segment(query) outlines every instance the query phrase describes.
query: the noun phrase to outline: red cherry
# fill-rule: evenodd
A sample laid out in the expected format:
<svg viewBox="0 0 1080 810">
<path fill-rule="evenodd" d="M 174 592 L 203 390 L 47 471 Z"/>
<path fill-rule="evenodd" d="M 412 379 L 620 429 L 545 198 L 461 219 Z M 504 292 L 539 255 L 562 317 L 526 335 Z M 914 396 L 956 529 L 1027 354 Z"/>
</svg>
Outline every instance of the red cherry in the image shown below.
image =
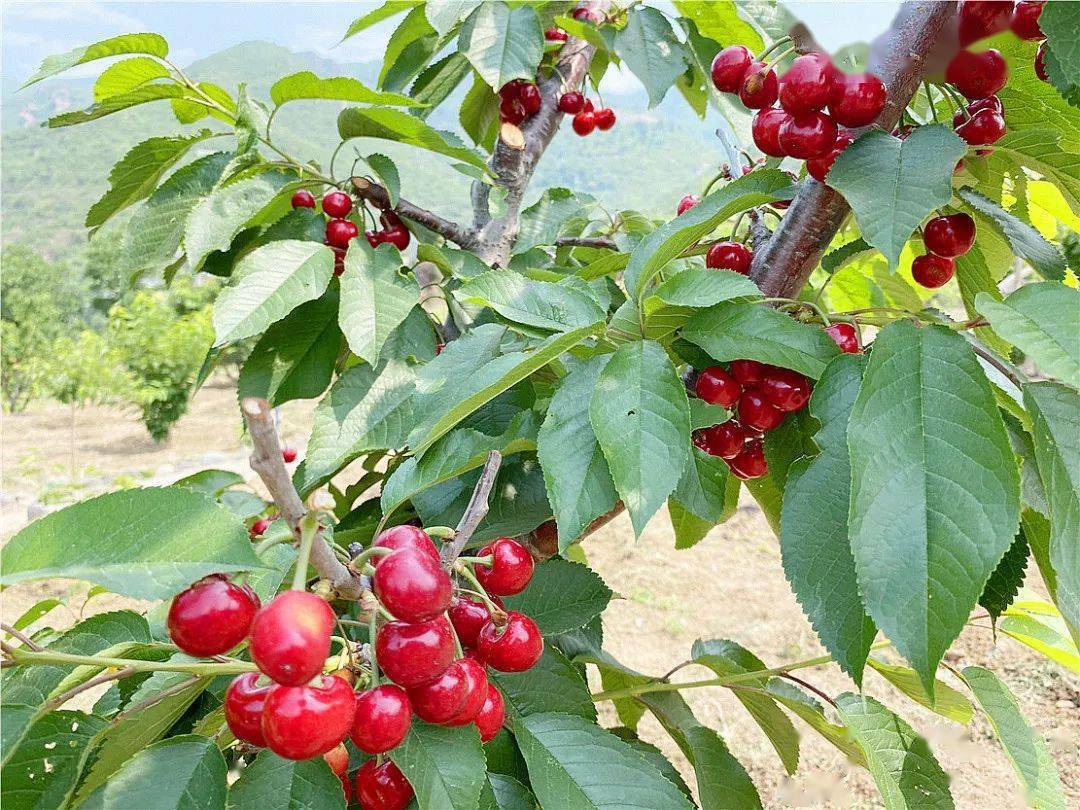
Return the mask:
<svg viewBox="0 0 1080 810">
<path fill-rule="evenodd" d="M 261 674 L 257 672 L 246 672 L 236 677 L 228 687 L 225 694 L 224 709 L 227 725 L 235 738 L 259 747 L 266 747 L 266 742 L 261 727 L 263 710 L 267 695 L 277 687 L 275 683 L 257 684 Z"/>
<path fill-rule="evenodd" d="M 386 529 L 378 535 L 373 543 L 375 547 L 397 550 L 409 548 L 418 550 L 430 557 L 437 563 L 440 559 L 439 552 L 431 538 L 423 529 L 407 524 L 403 524 Z M 372 559 L 373 565 L 377 567 L 382 558 L 377 556 Z"/>
<path fill-rule="evenodd" d="M 779 142 L 779 130 L 781 125 L 791 117 L 787 112 L 779 108 L 769 108 L 758 111 L 753 118 L 751 130 L 754 143 L 764 154 L 774 157 L 782 157 L 786 156 Z"/>
<path fill-rule="evenodd" d="M 457 714 L 443 725 L 451 726 L 462 726 L 473 722 L 482 709 L 486 699 L 489 685 L 486 674 L 484 664 L 475 657 L 464 657 L 457 662 L 464 674 L 467 685 L 467 693 L 463 704 Z"/>
<path fill-rule="evenodd" d="M 960 93 L 971 100 L 986 98 L 993 95 L 1006 85 L 1008 73 L 1007 64 L 999 51 L 991 49 L 979 53 L 963 50 L 959 51 L 948 64 L 945 75 L 947 81 L 953 84 Z"/>
<path fill-rule="evenodd" d="M 764 364 L 757 361 L 744 359 L 730 361 L 729 366 L 732 375 L 744 386 L 761 380 L 768 367 Z"/>
<path fill-rule="evenodd" d="M 326 226 L 326 242 L 333 247 L 347 248 L 351 239 L 356 238 L 359 234 L 359 230 L 356 224 L 349 220 L 341 219 L 331 219 Z"/>
<path fill-rule="evenodd" d="M 305 189 L 301 189 L 292 194 L 291 203 L 292 208 L 315 208 L 316 203 L 313 194 L 309 191 Z"/>
<path fill-rule="evenodd" d="M 347 747 L 343 744 L 339 744 L 331 750 L 323 754 L 323 757 L 332 770 L 339 778 L 343 776 L 347 773 L 349 762 L 349 753 Z"/>
<path fill-rule="evenodd" d="M 501 596 L 507 596 L 519 593 L 527 586 L 533 574 L 534 564 L 532 556 L 524 546 L 508 537 L 501 537 L 480 549 L 477 556 L 493 556 L 492 566 L 478 565 L 474 569 L 477 578 L 489 593 Z"/>
<path fill-rule="evenodd" d="M 564 31 L 555 27 L 545 29 L 544 36 L 546 40 L 554 42 L 565 42 L 568 38 L 568 34 Z"/>
<path fill-rule="evenodd" d="M 688 194 L 683 197 L 679 202 L 677 208 L 677 216 L 682 214 L 691 209 L 700 203 L 701 199 L 698 195 Z"/>
<path fill-rule="evenodd" d="M 400 620 L 414 622 L 430 619 L 446 611 L 450 604 L 452 585 L 449 575 L 427 553 L 414 549 L 402 549 L 384 557 L 376 568 L 373 578 L 373 588 L 376 596 L 386 609 Z"/>
<path fill-rule="evenodd" d="M 477 651 L 485 663 L 498 671 L 507 672 L 519 672 L 527 670 L 537 662 L 543 653 L 543 638 L 535 622 L 527 616 L 515 611 L 507 611 L 507 625 L 499 629 L 490 621 L 483 627 L 478 638 Z"/>
<path fill-rule="evenodd" d="M 760 384 L 745 389 L 740 396 L 737 407 L 738 419 L 744 425 L 750 428 L 761 431 L 769 431 L 779 426 L 783 420 L 784 414 L 770 403 L 759 386 Z"/>
<path fill-rule="evenodd" d="M 595 108 L 593 103 L 590 99 L 586 99 L 583 106 L 583 112 L 594 112 Z"/>
<path fill-rule="evenodd" d="M 591 133 L 596 127 L 596 122 L 595 113 L 585 110 L 573 116 L 572 127 L 575 133 L 581 136 L 585 136 Z"/>
<path fill-rule="evenodd" d="M 366 761 L 358 771 L 355 781 L 355 798 L 362 810 L 402 810 L 409 804 L 414 794 L 412 786 L 394 763 L 388 759 L 380 764 L 374 758 Z"/>
<path fill-rule="evenodd" d="M 793 412 L 801 409 L 807 404 L 811 393 L 811 384 L 805 376 L 792 370 L 781 368 L 776 368 L 768 371 L 761 383 L 761 391 L 767 402 L 783 413 Z"/>
<path fill-rule="evenodd" d="M 494 738 L 503 725 L 505 718 L 505 704 L 502 694 L 495 685 L 488 683 L 487 688 L 487 693 L 481 709 L 474 719 L 475 724 L 479 730 L 482 743 L 486 743 Z"/>
<path fill-rule="evenodd" d="M 833 340 L 841 350 L 842 352 L 847 353 L 857 354 L 861 352 L 859 344 L 857 332 L 854 326 L 848 323 L 833 323 L 824 330 Z"/>
<path fill-rule="evenodd" d="M 738 91 L 742 84 L 746 73 L 753 61 L 753 54 L 744 45 L 731 45 L 718 52 L 712 62 L 710 71 L 713 84 L 720 92 L 734 93 Z"/>
<path fill-rule="evenodd" d="M 912 277 L 921 286 L 932 289 L 940 287 L 947 283 L 953 276 L 955 268 L 954 259 L 942 257 L 929 253 L 915 258 L 912 264 Z"/>
<path fill-rule="evenodd" d="M 798 56 L 781 78 L 779 84 L 779 100 L 782 107 L 793 115 L 822 109 L 829 103 L 833 88 L 835 69 L 827 55 L 820 53 L 812 53 Z"/>
<path fill-rule="evenodd" d="M 594 113 L 597 128 L 603 131 L 609 130 L 616 124 L 616 115 L 612 109 L 606 107 L 598 110 Z"/>
<path fill-rule="evenodd" d="M 974 42 L 1004 30 L 1008 27 L 1012 8 L 1010 3 L 999 0 L 965 0 L 961 4 L 959 14 L 959 37 L 961 48 Z"/>
<path fill-rule="evenodd" d="M 281 757 L 294 760 L 308 759 L 331 750 L 344 740 L 352 725 L 355 708 L 354 692 L 348 682 L 338 676 L 325 676 L 319 681 L 300 686 L 281 686 L 273 690 L 266 699 L 262 720 L 262 729 L 268 747 Z"/>
<path fill-rule="evenodd" d="M 473 647 L 482 627 L 491 618 L 486 605 L 482 602 L 463 595 L 457 595 L 453 600 L 448 613 L 451 622 L 461 644 L 466 647 Z M 491 597 L 494 602 L 501 607 L 501 601 L 496 597 Z"/>
<path fill-rule="evenodd" d="M 1042 42 L 1038 48 L 1034 60 L 1034 70 L 1038 78 L 1045 82 L 1049 81 L 1045 63 L 1046 51 L 1046 42 Z"/>
<path fill-rule="evenodd" d="M 535 115 L 540 109 L 542 105 L 542 97 L 538 87 L 534 84 L 530 83 L 526 83 L 520 89 L 518 96 L 525 110 L 527 116 Z"/>
<path fill-rule="evenodd" d="M 401 227 L 403 224 L 401 220 L 395 211 L 388 209 L 383 209 L 380 214 L 380 222 L 384 229 L 390 229 L 396 227 Z"/>
<path fill-rule="evenodd" d="M 515 99 L 520 97 L 521 90 L 527 82 L 521 78 L 512 80 L 501 87 L 498 92 L 501 99 Z"/>
<path fill-rule="evenodd" d="M 706 254 L 706 266 L 715 269 L 727 269 L 748 276 L 753 256 L 752 252 L 742 243 L 728 241 L 712 244 Z"/>
<path fill-rule="evenodd" d="M 322 202 L 323 213 L 333 218 L 342 218 L 348 215 L 351 211 L 353 207 L 353 202 L 351 198 L 347 193 L 340 191 L 332 191 L 324 196 Z"/>
<path fill-rule="evenodd" d="M 951 215 L 932 218 L 923 228 L 923 240 L 927 250 L 939 256 L 953 258 L 967 253 L 974 243 L 976 232 L 974 220 L 965 212 Z"/>
<path fill-rule="evenodd" d="M 285 463 L 291 463 L 295 461 L 298 453 L 295 448 L 287 446 L 282 448 L 282 456 Z"/>
<path fill-rule="evenodd" d="M 737 477 L 744 480 L 758 478 L 767 473 L 767 463 L 764 455 L 762 441 L 757 438 L 746 443 L 742 452 L 728 462 L 730 468 Z"/>
<path fill-rule="evenodd" d="M 1021 39 L 1036 41 L 1044 39 L 1045 35 L 1039 25 L 1039 18 L 1046 0 L 1019 0 L 1014 6 L 1010 23 L 1010 27 L 1015 35 Z"/>
<path fill-rule="evenodd" d="M 969 118 L 981 110 L 988 109 L 1003 115 L 1004 111 L 1003 104 L 998 96 L 994 95 L 985 98 L 972 101 L 966 105 L 967 115 L 961 109 L 954 113 L 952 121 L 954 128 L 960 126 Z"/>
<path fill-rule="evenodd" d="M 854 140 L 852 134 L 847 130 L 841 130 L 838 134 L 833 147 L 824 157 L 807 160 L 806 165 L 808 173 L 820 182 L 826 182 L 826 176 L 837 158 Z"/>
<path fill-rule="evenodd" d="M 836 143 L 838 132 L 838 128 L 832 118 L 824 113 L 812 111 L 792 116 L 781 125 L 779 131 L 779 142 L 782 149 L 790 156 L 804 160 L 825 156 Z"/>
<path fill-rule="evenodd" d="M 251 627 L 250 651 L 252 659 L 261 671 L 280 684 L 294 686 L 306 683 L 321 672 L 330 649 L 330 639 L 335 619 L 334 613 L 325 600 L 310 592 L 291 590 L 279 594 L 257 613 Z"/>
<path fill-rule="evenodd" d="M 398 225 L 383 232 L 383 241 L 394 245 L 399 251 L 403 251 L 408 245 L 410 241 L 410 232 L 402 225 Z"/>
<path fill-rule="evenodd" d="M 694 447 L 696 447 L 703 452 L 712 454 L 710 448 L 708 440 L 708 430 L 703 428 L 693 430 L 691 434 L 691 441 Z"/>
<path fill-rule="evenodd" d="M 778 95 L 778 81 L 774 70 L 762 62 L 753 62 L 747 69 L 738 94 L 743 104 L 750 109 L 762 109 L 770 107 L 776 102 Z"/>
<path fill-rule="evenodd" d="M 384 231 L 366 230 L 364 233 L 365 238 L 373 249 L 378 247 L 378 245 L 382 243 L 384 239 Z"/>
<path fill-rule="evenodd" d="M 467 659 L 459 659 L 452 662 L 444 672 L 433 680 L 424 683 L 408 690 L 409 701 L 415 714 L 428 723 L 442 724 L 454 718 L 464 707 L 466 699 L 469 694 L 470 684 L 467 679 L 463 662 Z"/>
<path fill-rule="evenodd" d="M 971 146 L 983 146 L 991 144 L 1003 137 L 1006 131 L 1006 124 L 1002 115 L 990 109 L 985 109 L 976 113 L 967 121 L 955 129 L 956 133 Z"/>
<path fill-rule="evenodd" d="M 884 83 L 875 75 L 867 73 L 849 75 L 838 73 L 834 81 L 828 105 L 829 113 L 838 124 L 849 127 L 858 127 L 872 124 L 884 108 L 886 100 L 886 89 Z"/>
<path fill-rule="evenodd" d="M 355 745 L 362 751 L 369 754 L 383 753 L 396 747 L 404 740 L 411 722 L 411 705 L 405 690 L 395 684 L 384 684 L 356 695 L 356 710 L 350 736 Z"/>
<path fill-rule="evenodd" d="M 260 607 L 259 599 L 249 587 L 232 584 L 223 574 L 213 574 L 202 579 L 174 597 L 168 613 L 167 624 L 169 634 L 176 646 L 189 655 L 203 657 L 225 653 L 244 640 L 252 626 L 253 619 Z"/>
<path fill-rule="evenodd" d="M 695 392 L 699 398 L 711 404 L 716 404 L 726 408 L 732 407 L 737 401 L 742 389 L 739 381 L 721 366 L 711 366 L 702 370 L 695 383 Z"/>
<path fill-rule="evenodd" d="M 527 115 L 524 105 L 521 100 L 515 97 L 503 98 L 499 105 L 500 121 L 507 122 L 516 125 L 520 125 L 525 119 Z"/>
<path fill-rule="evenodd" d="M 270 521 L 264 518 L 259 518 L 253 522 L 249 529 L 249 537 L 257 537 L 263 535 L 270 525 Z"/>
<path fill-rule="evenodd" d="M 558 110 L 567 114 L 575 115 L 583 110 L 585 105 L 585 98 L 580 92 L 570 91 L 560 96 L 557 105 Z"/>
<path fill-rule="evenodd" d="M 735 420 L 729 420 L 725 422 L 711 427 L 706 430 L 708 447 L 707 453 L 726 459 L 732 459 L 740 453 L 746 440 L 750 438 L 748 431 Z"/>
<path fill-rule="evenodd" d="M 455 649 L 450 625 L 443 616 L 429 621 L 414 623 L 399 621 L 388 622 L 378 629 L 375 646 L 377 663 L 389 679 L 406 688 L 414 687 L 438 677 L 448 668 L 454 659 Z"/>
</svg>

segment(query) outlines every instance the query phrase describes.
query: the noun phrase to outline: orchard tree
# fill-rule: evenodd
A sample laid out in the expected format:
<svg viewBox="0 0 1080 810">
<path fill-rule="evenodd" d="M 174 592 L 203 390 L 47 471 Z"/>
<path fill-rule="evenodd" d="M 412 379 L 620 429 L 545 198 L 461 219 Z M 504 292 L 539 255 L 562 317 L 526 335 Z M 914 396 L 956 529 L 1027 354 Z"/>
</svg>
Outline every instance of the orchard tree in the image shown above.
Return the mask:
<svg viewBox="0 0 1080 810">
<path fill-rule="evenodd" d="M 774 6 L 673 2 L 677 17 L 649 4 L 456 2 L 389 2 L 352 23 L 347 38 L 398 14 L 377 87 L 303 71 L 275 81 L 268 101 L 187 77 L 157 34 L 127 34 L 47 59 L 30 84 L 99 58 L 123 56 L 100 74 L 91 107 L 52 118 L 53 128 L 93 121 L 147 102 L 168 101 L 180 122 L 206 129 L 143 141 L 121 158 L 86 222 L 93 229 L 134 205 L 123 248 L 147 272 L 227 276 L 213 309 L 215 343 L 199 378 L 236 342 L 258 339 L 239 376 L 239 403 L 270 504 L 243 488 L 241 476 L 210 469 L 165 487 L 117 491 L 60 510 L 23 529 L 3 550 L 3 585 L 65 576 L 157 606 L 95 615 L 64 631 L 23 632 L 51 609 L 45 601 L 3 631 L 3 791 L 13 807 L 291 807 L 434 808 L 755 808 L 763 803 L 736 750 L 694 717 L 683 690 L 731 688 L 793 774 L 802 731 L 820 735 L 873 776 L 887 808 L 952 808 L 948 779 L 925 740 L 889 706 L 860 693 L 868 666 L 896 687 L 896 706 L 910 699 L 962 724 L 984 711 L 1034 808 L 1064 808 L 1065 794 L 1047 746 L 994 672 L 943 660 L 966 625 L 981 626 L 1080 670 L 1080 468 L 1075 263 L 1080 141 L 1080 5 L 1069 3 L 908 3 L 868 55 L 826 53 Z M 635 672 L 605 651 L 601 615 L 612 593 L 586 563 L 583 540 L 624 510 L 638 535 L 666 504 L 678 549 L 692 546 L 732 513 L 745 486 L 778 534 L 784 572 L 828 654 L 803 661 L 764 662 L 734 639 L 701 639 L 667 674 Z M 601 138 L 620 118 L 594 90 L 614 65 L 636 74 L 654 106 L 674 87 L 700 117 L 719 121 L 715 177 L 659 222 L 629 210 L 602 217 L 574 190 L 528 188 L 553 138 Z M 452 220 L 408 201 L 397 166 L 379 152 L 317 164 L 276 142 L 271 123 L 282 106 L 305 98 L 347 103 L 337 120 L 341 145 L 382 139 L 433 153 L 472 181 Z M 305 456 L 279 446 L 272 409 L 294 399 L 320 399 Z M 691 784 L 635 727 L 651 712 L 691 765 Z M 828 695 L 805 670 L 837 664 L 851 679 L 850 691 Z M 426 122 L 450 98 L 471 144 Z M 1051 600 L 1014 601 L 1031 559 Z M 105 684 L 90 712 L 67 707 L 72 698 Z M 595 705 L 612 702 L 622 726 L 602 729 Z M 910 666 L 889 665 L 871 654 L 888 647 Z M 710 677 L 675 677 L 693 664 Z"/>
</svg>

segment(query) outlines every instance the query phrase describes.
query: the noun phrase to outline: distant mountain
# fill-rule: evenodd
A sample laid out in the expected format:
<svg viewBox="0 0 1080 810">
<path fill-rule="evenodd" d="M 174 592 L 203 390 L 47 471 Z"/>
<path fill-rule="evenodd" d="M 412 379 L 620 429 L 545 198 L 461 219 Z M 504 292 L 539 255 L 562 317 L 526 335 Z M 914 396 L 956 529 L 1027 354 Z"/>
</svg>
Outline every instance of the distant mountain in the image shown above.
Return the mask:
<svg viewBox="0 0 1080 810">
<path fill-rule="evenodd" d="M 19 77 L 5 77 L 2 88 L 2 204 L 4 242 L 25 242 L 52 257 L 84 242 L 84 212 L 106 190 L 108 169 L 132 146 L 150 136 L 183 131 L 164 104 L 146 105 L 77 127 L 51 130 L 39 125 L 52 114 L 89 105 L 92 95 L 91 79 L 54 79 L 15 94 Z M 593 194 L 610 210 L 633 208 L 652 213 L 672 211 L 679 197 L 697 189 L 721 160 L 711 125 L 698 120 L 675 91 L 655 110 L 647 111 L 644 91 L 606 96 L 605 101 L 617 111 L 619 121 L 613 130 L 579 139 L 566 125 L 542 160 L 533 184 L 536 193 L 546 187 L 563 185 Z M 193 78 L 213 82 L 234 91 L 241 81 L 253 96 L 266 98 L 271 84 L 282 75 L 307 69 L 323 76 L 351 75 L 373 86 L 380 66 L 375 62 L 344 64 L 265 42 L 245 42 L 195 62 L 187 69 Z M 403 194 L 450 217 L 467 218 L 461 209 L 468 204 L 467 180 L 449 167 L 444 158 L 389 142 L 368 140 L 350 143 L 337 158 L 339 172 L 359 154 L 386 153 L 398 163 L 403 180 Z M 274 134 L 296 155 L 326 163 L 337 142 L 335 119 L 343 104 L 316 101 L 291 104 L 274 120 Z M 458 130 L 454 97 L 428 119 L 433 126 Z"/>
</svg>

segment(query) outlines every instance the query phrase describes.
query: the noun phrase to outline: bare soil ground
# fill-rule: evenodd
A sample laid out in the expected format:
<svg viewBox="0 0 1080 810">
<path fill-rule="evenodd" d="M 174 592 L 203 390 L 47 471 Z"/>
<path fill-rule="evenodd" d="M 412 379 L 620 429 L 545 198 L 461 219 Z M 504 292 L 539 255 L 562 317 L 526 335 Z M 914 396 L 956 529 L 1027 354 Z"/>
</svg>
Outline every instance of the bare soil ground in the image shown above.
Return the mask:
<svg viewBox="0 0 1080 810">
<path fill-rule="evenodd" d="M 590 563 L 618 594 L 604 616 L 607 647 L 623 662 L 646 673 L 660 673 L 686 658 L 695 638 L 731 638 L 752 650 L 770 666 L 823 652 L 783 577 L 776 540 L 753 501 L 745 498 L 737 514 L 691 550 L 676 552 L 666 516 L 659 515 L 637 541 L 625 516 L 604 527 L 584 544 Z M 209 466 L 232 469 L 249 476 L 234 390 L 223 384 L 203 388 L 167 444 L 154 446 L 133 414 L 106 408 L 71 409 L 47 404 L 22 414 L 3 416 L 0 499 L 0 536 L 9 536 L 45 505 L 80 499 L 120 485 L 166 483 Z M 719 731 L 734 754 L 746 765 L 768 807 L 880 807 L 869 774 L 849 766 L 837 751 L 795 720 L 803 739 L 800 767 L 794 776 L 787 777 L 767 740 L 727 689 L 700 689 L 685 692 L 700 720 Z M 994 639 L 989 631 L 969 628 L 954 646 L 954 666 L 984 665 L 997 671 L 1017 697 L 1026 716 L 1049 742 L 1072 806 L 1080 806 L 1080 679 L 1007 638 Z M 901 696 L 874 673 L 867 672 L 866 692 L 882 700 L 925 734 L 950 777 L 957 808 L 1022 808 L 1015 775 L 982 716 L 964 727 L 933 714 Z M 68 608 L 54 611 L 49 620 L 66 623 L 131 602 L 105 595 L 84 604 L 85 585 L 58 581 L 16 586 L 3 591 L 0 614 L 8 622 L 43 596 L 67 596 Z M 288 443 L 303 449 L 311 421 L 310 403 L 291 403 L 283 408 L 282 433 Z M 800 672 L 811 683 L 832 695 L 855 687 L 834 665 Z M 644 737 L 660 746 L 687 775 L 686 763 L 658 725 L 647 716 L 639 728 Z M 606 725 L 618 723 L 609 704 L 600 708 Z M 682 672 L 687 680 L 709 676 L 691 667 Z"/>
</svg>

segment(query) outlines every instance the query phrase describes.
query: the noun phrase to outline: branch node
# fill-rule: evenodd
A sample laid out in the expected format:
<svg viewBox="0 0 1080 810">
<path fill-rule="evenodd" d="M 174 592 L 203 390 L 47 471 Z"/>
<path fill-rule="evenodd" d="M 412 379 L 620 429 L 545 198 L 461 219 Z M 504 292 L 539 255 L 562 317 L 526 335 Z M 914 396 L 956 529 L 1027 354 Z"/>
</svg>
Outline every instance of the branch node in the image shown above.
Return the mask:
<svg viewBox="0 0 1080 810">
<path fill-rule="evenodd" d="M 469 502 L 456 528 L 453 540 L 443 545 L 441 557 L 442 567 L 448 572 L 452 571 L 455 562 L 471 539 L 480 523 L 489 511 L 489 499 L 502 459 L 501 453 L 493 450 L 489 452 L 480 477 L 475 487 Z"/>
</svg>

